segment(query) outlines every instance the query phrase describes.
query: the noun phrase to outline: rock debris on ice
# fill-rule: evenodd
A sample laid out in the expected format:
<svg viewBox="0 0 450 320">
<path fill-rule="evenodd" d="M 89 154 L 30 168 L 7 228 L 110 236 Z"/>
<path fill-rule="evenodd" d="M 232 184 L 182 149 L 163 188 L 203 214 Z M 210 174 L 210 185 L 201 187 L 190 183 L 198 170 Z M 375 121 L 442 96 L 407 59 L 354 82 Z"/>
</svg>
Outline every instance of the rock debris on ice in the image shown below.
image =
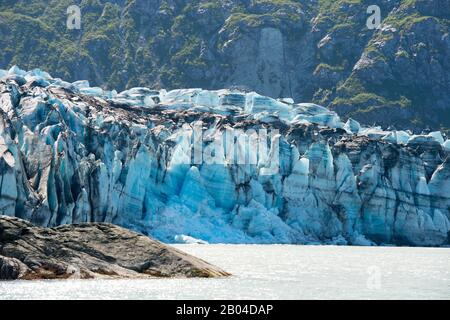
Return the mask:
<svg viewBox="0 0 450 320">
<path fill-rule="evenodd" d="M 257 94 L 232 90 L 183 89 L 170 91 L 135 88 L 120 93 L 90 86 L 87 81 L 66 82 L 40 70 L 26 71 L 14 67 L 9 70 L 0 70 L 0 213 L 29 220 L 42 227 L 90 221 L 111 222 L 151 235 L 166 242 L 253 243 L 312 243 L 364 245 L 385 244 L 436 246 L 448 244 L 450 209 L 450 147 L 448 138 L 438 132 L 417 135 L 404 131 L 388 131 L 375 127 L 365 127 L 351 119 L 343 123 L 336 113 L 318 105 L 306 103 L 297 104 L 289 98 L 277 100 Z M 259 147 L 247 141 L 236 141 L 236 150 L 248 149 L 256 162 L 250 164 L 233 162 L 225 148 L 211 149 L 210 162 L 195 162 L 196 126 L 199 122 L 206 138 L 200 143 L 207 149 L 221 141 L 227 129 L 277 130 L 278 134 L 270 137 L 265 157 L 255 156 Z"/>
</svg>

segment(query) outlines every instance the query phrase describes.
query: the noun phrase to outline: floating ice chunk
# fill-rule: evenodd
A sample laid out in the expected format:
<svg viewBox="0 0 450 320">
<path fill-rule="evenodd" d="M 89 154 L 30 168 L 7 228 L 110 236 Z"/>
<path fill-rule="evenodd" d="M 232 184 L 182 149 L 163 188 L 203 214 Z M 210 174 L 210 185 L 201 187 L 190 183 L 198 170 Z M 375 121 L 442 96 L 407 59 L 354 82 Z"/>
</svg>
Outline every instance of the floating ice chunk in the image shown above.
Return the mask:
<svg viewBox="0 0 450 320">
<path fill-rule="evenodd" d="M 208 242 L 203 240 L 199 239 L 189 236 L 181 234 L 182 235 L 176 235 L 174 238 L 174 239 L 176 243 L 189 244 L 209 244 Z"/>
<path fill-rule="evenodd" d="M 0 70 L 0 78 L 4 77 L 8 75 L 8 71 L 1 69 Z"/>
<path fill-rule="evenodd" d="M 345 130 L 350 133 L 358 134 L 361 128 L 360 123 L 355 120 L 351 118 L 349 118 L 345 124 L 344 127 Z"/>
</svg>

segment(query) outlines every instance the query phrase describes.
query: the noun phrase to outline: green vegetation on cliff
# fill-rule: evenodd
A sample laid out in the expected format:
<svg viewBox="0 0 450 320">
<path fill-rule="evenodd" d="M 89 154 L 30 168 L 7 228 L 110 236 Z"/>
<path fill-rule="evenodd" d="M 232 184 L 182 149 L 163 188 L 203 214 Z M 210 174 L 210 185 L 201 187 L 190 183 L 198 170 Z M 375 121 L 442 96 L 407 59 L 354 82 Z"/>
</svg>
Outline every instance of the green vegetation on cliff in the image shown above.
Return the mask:
<svg viewBox="0 0 450 320">
<path fill-rule="evenodd" d="M 373 111 L 382 107 L 391 109 L 397 126 L 411 126 L 419 129 L 426 126 L 437 128 L 450 127 L 450 117 L 440 117 L 436 114 L 447 114 L 450 103 L 449 83 L 450 71 L 449 53 L 450 3 L 446 0 L 336 0 L 233 0 L 225 2 L 208 0 L 181 1 L 169 0 L 86 0 L 82 1 L 62 0 L 5 0 L 0 2 L 0 68 L 7 68 L 15 64 L 24 69 L 43 68 L 55 76 L 70 80 L 88 79 L 92 84 L 120 90 L 134 86 L 163 87 L 195 87 L 214 88 L 242 85 L 267 95 L 280 96 L 291 96 L 296 100 L 317 102 L 363 121 L 386 124 L 391 121 Z M 82 12 L 81 30 L 66 29 L 67 7 L 78 3 Z M 370 30 L 366 27 L 367 7 L 374 4 L 380 5 L 382 24 L 380 29 Z M 262 41 L 262 29 L 268 29 Z"/>
</svg>

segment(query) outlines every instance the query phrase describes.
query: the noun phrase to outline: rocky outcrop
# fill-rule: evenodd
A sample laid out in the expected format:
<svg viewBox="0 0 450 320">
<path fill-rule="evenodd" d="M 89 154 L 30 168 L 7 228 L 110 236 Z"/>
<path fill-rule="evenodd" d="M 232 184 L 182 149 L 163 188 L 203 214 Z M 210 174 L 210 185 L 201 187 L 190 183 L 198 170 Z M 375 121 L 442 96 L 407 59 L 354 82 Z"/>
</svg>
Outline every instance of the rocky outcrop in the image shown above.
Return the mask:
<svg viewBox="0 0 450 320">
<path fill-rule="evenodd" d="M 372 38 L 367 44 L 358 60 L 354 65 L 351 73 L 342 87 L 336 91 L 337 97 L 332 105 L 338 113 L 349 115 L 365 123 L 380 123 L 401 127 L 408 123 L 410 128 L 417 128 L 439 124 L 443 127 L 449 127 L 449 98 L 447 94 L 450 83 L 448 72 L 450 65 L 447 58 L 450 47 L 448 24 L 450 20 L 450 3 L 446 1 L 414 1 L 414 3 L 404 3 L 392 10 Z M 414 125 L 410 119 L 416 119 Z M 359 85 L 359 89 L 354 88 Z"/>
<path fill-rule="evenodd" d="M 193 238 L 212 243 L 311 243 L 390 244 L 436 246 L 448 244 L 450 210 L 449 165 L 449 142 L 440 132 L 418 135 L 399 130 L 384 131 L 379 128 L 363 126 L 353 119 L 343 123 L 336 113 L 315 104 L 296 104 L 290 99 L 276 100 L 250 92 L 235 90 L 210 91 L 199 89 L 184 89 L 167 92 L 138 88 L 119 93 L 89 86 L 86 81 L 68 83 L 37 70 L 27 72 L 13 67 L 0 82 L 0 214 L 23 218 L 37 225 L 49 227 L 72 223 L 99 222 L 114 223 L 169 242 Z M 225 143 L 228 136 L 232 138 L 231 147 Z"/>
<path fill-rule="evenodd" d="M 68 279 L 119 278 L 178 277 L 218 277 L 230 275 L 224 271 L 205 262 L 147 237 L 110 224 L 96 223 L 62 226 L 50 229 L 36 227 L 28 222 L 12 217 L 0 216 L 0 280 Z"/>
</svg>

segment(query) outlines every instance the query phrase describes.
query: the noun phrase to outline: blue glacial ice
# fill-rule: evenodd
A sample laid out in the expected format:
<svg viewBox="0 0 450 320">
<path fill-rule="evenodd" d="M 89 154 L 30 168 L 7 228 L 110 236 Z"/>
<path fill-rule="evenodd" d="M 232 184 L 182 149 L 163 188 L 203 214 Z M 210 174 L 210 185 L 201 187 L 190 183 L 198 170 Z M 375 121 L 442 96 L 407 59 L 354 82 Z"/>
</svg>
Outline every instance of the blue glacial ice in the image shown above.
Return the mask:
<svg viewBox="0 0 450 320">
<path fill-rule="evenodd" d="M 23 218 L 44 226 L 94 221 L 113 222 L 167 242 L 198 243 L 313 243 L 366 245 L 387 244 L 437 246 L 449 244 L 450 218 L 450 146 L 448 137 L 439 132 L 416 134 L 411 132 L 363 126 L 351 118 L 344 123 L 335 112 L 311 103 L 296 103 L 288 98 L 277 100 L 254 93 L 231 90 L 182 89 L 169 91 L 134 88 L 119 93 L 90 86 L 88 81 L 66 82 L 40 70 L 25 71 L 13 66 L 10 70 L 0 70 L 0 108 L 3 116 L 0 122 L 0 213 Z M 267 141 L 253 135 L 268 132 Z"/>
</svg>

